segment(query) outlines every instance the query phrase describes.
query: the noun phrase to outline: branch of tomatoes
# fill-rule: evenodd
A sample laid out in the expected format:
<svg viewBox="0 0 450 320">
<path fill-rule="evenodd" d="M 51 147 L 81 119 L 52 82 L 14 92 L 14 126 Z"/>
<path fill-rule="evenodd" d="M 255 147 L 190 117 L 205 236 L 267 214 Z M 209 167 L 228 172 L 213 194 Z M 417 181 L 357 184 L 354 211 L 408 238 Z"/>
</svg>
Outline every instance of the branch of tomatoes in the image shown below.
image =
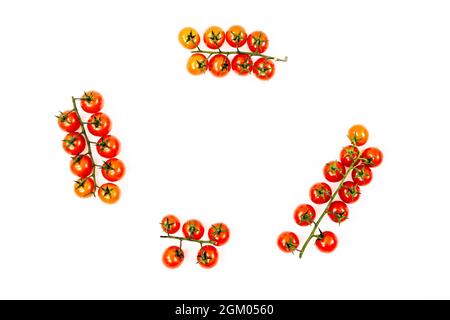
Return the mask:
<svg viewBox="0 0 450 320">
<path fill-rule="evenodd" d="M 371 147 L 361 151 L 357 148 L 366 144 L 369 134 L 366 128 L 361 125 L 353 125 L 348 132 L 348 138 L 352 144 L 343 148 L 340 153 L 340 161 L 331 161 L 325 164 L 323 171 L 325 178 L 330 182 L 339 183 L 334 193 L 328 184 L 324 182 L 320 182 L 313 185 L 310 189 L 310 198 L 313 203 L 317 205 L 327 204 L 319 218 L 315 221 L 316 215 L 315 210 L 310 204 L 301 204 L 294 210 L 294 220 L 298 225 L 303 227 L 313 225 L 312 229 L 301 249 L 298 249 L 300 242 L 298 237 L 294 232 L 286 231 L 280 234 L 278 238 L 278 247 L 285 252 L 299 252 L 299 258 L 302 258 L 308 245 L 313 238 L 316 238 L 315 244 L 319 251 L 327 253 L 334 251 L 336 249 L 338 242 L 337 236 L 331 231 L 322 231 L 319 226 L 326 214 L 334 222 L 340 224 L 348 219 L 349 211 L 347 204 L 355 203 L 360 197 L 360 187 L 365 186 L 371 182 L 372 178 L 372 168 L 380 165 L 383 159 L 383 153 L 377 148 Z M 341 200 L 334 201 L 338 194 Z M 346 178 L 351 175 L 352 181 Z"/>
<path fill-rule="evenodd" d="M 96 91 L 88 91 L 80 98 L 72 97 L 72 109 L 62 112 L 57 116 L 59 127 L 67 133 L 63 141 L 63 149 L 73 157 L 70 163 L 70 169 L 79 179 L 75 181 L 74 188 L 75 193 L 80 197 L 85 198 L 95 196 L 96 190 L 100 199 L 104 202 L 110 204 L 116 203 L 120 197 L 120 189 L 116 184 L 112 183 L 122 179 L 125 173 L 125 166 L 123 162 L 115 157 L 120 153 L 120 142 L 116 137 L 109 134 L 112 127 L 111 119 L 104 113 L 100 112 L 104 105 L 104 100 L 102 95 Z M 96 164 L 91 144 L 96 146 L 96 150 L 99 155 L 107 159 L 102 165 Z M 99 185 L 96 173 L 97 168 L 100 168 L 104 178 L 110 182 Z M 80 106 L 86 113 L 91 114 L 88 120 L 84 122 L 76 102 L 80 100 Z M 92 136 L 101 137 L 96 143 L 89 138 L 88 131 Z"/>
<path fill-rule="evenodd" d="M 166 249 L 163 254 L 162 259 L 164 265 L 169 268 L 178 268 L 184 260 L 184 252 L 182 249 L 182 245 L 183 241 L 195 242 L 200 244 L 200 249 L 197 255 L 197 263 L 204 268 L 208 269 L 213 267 L 217 264 L 219 256 L 217 248 L 214 246 L 221 246 L 227 243 L 230 236 L 230 232 L 228 226 L 223 223 L 214 223 L 208 230 L 208 236 L 209 240 L 201 240 L 204 234 L 205 229 L 200 221 L 195 219 L 188 220 L 183 224 L 182 229 L 184 237 L 174 236 L 174 235 L 181 227 L 180 221 L 175 215 L 166 215 L 160 223 L 163 231 L 167 235 L 161 235 L 160 238 L 166 238 L 180 241 L 179 242 L 179 246 L 171 246 Z"/>
<path fill-rule="evenodd" d="M 236 25 L 231 27 L 225 32 L 220 27 L 214 26 L 209 27 L 204 33 L 203 38 L 205 45 L 211 50 L 204 50 L 199 47 L 200 41 L 200 35 L 196 30 L 190 27 L 183 28 L 180 32 L 178 36 L 179 41 L 184 48 L 192 50 L 192 54 L 187 63 L 187 69 L 191 74 L 196 75 L 204 74 L 208 69 L 215 77 L 224 77 L 232 69 L 239 75 L 244 76 L 252 73 L 258 78 L 262 80 L 267 80 L 273 77 L 275 70 L 275 66 L 274 62 L 287 62 L 287 57 L 283 58 L 279 58 L 262 54 L 267 50 L 269 43 L 267 35 L 261 31 L 255 31 L 247 35 L 245 29 L 240 26 Z M 226 40 L 229 46 L 237 50 L 226 51 L 220 50 Z M 249 51 L 242 51 L 239 49 L 247 44 Z M 260 57 L 254 63 L 252 57 Z M 234 55 L 232 61 L 229 60 L 229 55 Z"/>
</svg>

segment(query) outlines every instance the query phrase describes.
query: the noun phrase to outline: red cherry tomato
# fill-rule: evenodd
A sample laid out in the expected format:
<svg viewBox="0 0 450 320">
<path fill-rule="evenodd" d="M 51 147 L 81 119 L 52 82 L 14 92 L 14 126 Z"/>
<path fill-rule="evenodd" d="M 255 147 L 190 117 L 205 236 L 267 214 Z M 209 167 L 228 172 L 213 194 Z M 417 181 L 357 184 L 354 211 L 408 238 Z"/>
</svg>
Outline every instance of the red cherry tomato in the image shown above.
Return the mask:
<svg viewBox="0 0 450 320">
<path fill-rule="evenodd" d="M 90 133 L 95 136 L 104 136 L 108 134 L 111 130 L 112 125 L 111 123 L 111 119 L 105 114 L 100 112 L 94 114 L 88 119 L 88 123 L 87 127 Z"/>
<path fill-rule="evenodd" d="M 356 202 L 359 199 L 360 195 L 360 187 L 355 182 L 349 181 L 345 181 L 347 182 L 344 182 L 341 188 L 338 193 L 341 200 L 348 204 Z"/>
<path fill-rule="evenodd" d="M 75 182 L 74 187 L 74 191 L 76 195 L 82 198 L 86 198 L 91 196 L 95 193 L 94 187 L 95 189 L 94 180 L 91 178 L 80 178 Z"/>
<path fill-rule="evenodd" d="M 64 111 L 66 112 L 61 112 L 59 116 L 57 116 L 58 122 L 59 127 L 63 130 L 67 132 L 73 132 L 79 129 L 80 127 L 80 123 L 77 115 L 75 111 Z"/>
<path fill-rule="evenodd" d="M 298 247 L 300 243 L 299 239 L 296 234 L 292 232 L 286 231 L 287 232 L 282 232 L 279 236 L 277 240 L 278 247 L 279 247 L 281 251 L 290 253 L 291 252 L 295 251 Z"/>
<path fill-rule="evenodd" d="M 327 212 L 331 220 L 335 222 L 340 224 L 342 222 L 348 219 L 348 215 L 349 211 L 347 206 L 344 202 L 340 201 L 333 201 L 330 205 L 330 206 Z"/>
<path fill-rule="evenodd" d="M 360 165 L 356 167 L 355 167 L 352 172 L 352 178 L 354 182 L 360 186 L 364 186 L 370 183 L 372 179 L 372 172 L 369 166 L 367 165 Z"/>
<path fill-rule="evenodd" d="M 120 141 L 114 136 L 110 135 L 106 135 L 106 136 L 101 137 L 98 141 L 96 145 L 97 153 L 98 151 L 99 155 L 105 158 L 113 158 L 117 156 L 119 154 L 120 150 Z"/>
<path fill-rule="evenodd" d="M 210 245 L 204 245 L 199 251 L 197 257 L 198 264 L 202 267 L 208 269 L 213 267 L 217 264 L 219 256 L 217 249 L 214 246 Z"/>
<path fill-rule="evenodd" d="M 103 177 L 109 181 L 110 181 L 114 182 L 119 180 L 122 179 L 125 173 L 125 167 L 124 163 L 120 160 L 116 158 L 106 160 L 102 166 L 101 170 Z"/>
<path fill-rule="evenodd" d="M 316 204 L 322 204 L 328 202 L 330 199 L 332 194 L 332 190 L 328 184 L 321 182 L 323 183 L 317 183 L 313 185 L 310 189 L 310 195 L 311 201 L 315 203 Z"/>
<path fill-rule="evenodd" d="M 161 226 L 164 232 L 169 234 L 173 234 L 177 232 L 180 228 L 180 222 L 178 218 L 176 216 L 172 215 L 168 215 L 164 217 L 161 222 Z"/>
<path fill-rule="evenodd" d="M 229 61 L 228 57 L 222 54 L 216 54 L 210 59 L 208 64 L 208 68 L 213 75 L 217 77 L 223 77 L 228 74 L 231 68 L 230 59 Z"/>
<path fill-rule="evenodd" d="M 329 231 L 324 231 L 322 234 L 315 242 L 316 247 L 322 252 L 327 253 L 329 253 L 335 250 L 337 246 L 338 242 L 336 235 L 333 232 Z"/>
<path fill-rule="evenodd" d="M 104 103 L 103 97 L 99 92 L 95 91 L 91 90 L 93 91 L 89 91 L 85 92 L 81 99 L 80 105 L 83 110 L 88 113 L 96 113 L 100 111 L 103 107 Z"/>
<path fill-rule="evenodd" d="M 109 204 L 113 204 L 117 202 L 120 198 L 120 188 L 116 185 L 112 183 L 106 183 L 99 187 L 98 191 L 98 195 L 100 199 L 101 200 L 105 203 Z"/>
<path fill-rule="evenodd" d="M 268 37 L 267 36 L 264 32 L 260 31 L 254 31 L 248 36 L 247 41 L 248 46 L 250 50 L 250 51 L 255 52 L 262 53 L 266 51 L 268 47 L 269 43 Z"/>
<path fill-rule="evenodd" d="M 238 54 L 234 56 L 234 57 L 231 64 L 232 64 L 232 69 L 237 73 L 240 75 L 246 75 L 252 72 L 253 68 L 253 62 L 250 55 L 246 54 Z"/>
<path fill-rule="evenodd" d="M 264 58 L 260 58 L 254 63 L 253 68 L 253 72 L 258 79 L 264 80 L 268 80 L 272 78 L 275 72 L 275 67 L 274 63 L 272 59 L 268 59 L 263 57 Z"/>
<path fill-rule="evenodd" d="M 226 224 L 222 223 L 215 223 L 209 228 L 208 232 L 208 236 L 211 241 L 214 241 L 215 245 L 219 246 L 223 245 L 228 242 L 230 236 L 230 232 L 229 229 Z"/>
<path fill-rule="evenodd" d="M 184 259 L 184 253 L 182 249 L 180 247 L 176 246 L 169 246 L 164 252 L 162 257 L 162 261 L 165 266 L 172 269 L 176 268 L 180 266 Z"/>
<path fill-rule="evenodd" d="M 369 136 L 369 132 L 368 131 L 363 125 L 357 124 L 358 125 L 354 125 L 349 129 L 348 133 L 348 137 L 353 145 L 360 146 L 364 145 L 368 140 Z"/>
<path fill-rule="evenodd" d="M 375 167 L 379 166 L 382 162 L 383 158 L 383 153 L 378 148 L 372 147 L 364 150 L 361 156 L 362 162 L 370 167 Z"/>
<path fill-rule="evenodd" d="M 247 39 L 247 34 L 244 28 L 240 26 L 236 25 L 231 27 L 230 27 L 226 33 L 226 40 L 229 45 L 234 48 L 238 48 L 243 46 L 246 43 Z"/>
<path fill-rule="evenodd" d="M 72 132 L 74 133 L 68 133 L 65 137 L 62 144 L 65 151 L 71 155 L 75 156 L 81 153 L 85 149 L 86 145 L 86 141 L 82 134 L 77 132 Z"/>
<path fill-rule="evenodd" d="M 311 224 L 314 220 L 316 215 L 315 211 L 313 207 L 307 204 L 301 204 L 295 209 L 294 214 L 294 219 L 297 224 L 301 226 L 307 226 Z"/>
<path fill-rule="evenodd" d="M 347 167 L 350 167 L 353 163 L 354 160 L 358 158 L 359 154 L 359 150 L 356 146 L 350 145 L 345 147 L 341 150 L 340 156 L 340 160 L 343 165 Z"/>
<path fill-rule="evenodd" d="M 331 182 L 337 182 L 341 181 L 344 176 L 346 172 L 346 170 L 344 166 L 341 162 L 337 161 L 330 161 L 325 165 L 323 169 L 324 175 L 327 180 Z"/>
<path fill-rule="evenodd" d="M 186 238 L 196 240 L 200 240 L 204 234 L 204 228 L 201 222 L 195 219 L 191 219 L 191 220 L 186 221 L 183 225 L 182 229 L 183 233 Z"/>
<path fill-rule="evenodd" d="M 92 173 L 93 169 L 93 163 L 91 157 L 88 155 L 78 155 L 73 158 L 70 163 L 70 168 L 72 172 L 72 173 L 81 178 L 85 178 L 89 176 Z"/>
<path fill-rule="evenodd" d="M 204 34 L 204 41 L 207 47 L 211 49 L 216 49 L 220 48 L 223 44 L 225 40 L 225 34 L 223 30 L 219 27 L 215 26 L 212 26 L 207 29 Z"/>
</svg>

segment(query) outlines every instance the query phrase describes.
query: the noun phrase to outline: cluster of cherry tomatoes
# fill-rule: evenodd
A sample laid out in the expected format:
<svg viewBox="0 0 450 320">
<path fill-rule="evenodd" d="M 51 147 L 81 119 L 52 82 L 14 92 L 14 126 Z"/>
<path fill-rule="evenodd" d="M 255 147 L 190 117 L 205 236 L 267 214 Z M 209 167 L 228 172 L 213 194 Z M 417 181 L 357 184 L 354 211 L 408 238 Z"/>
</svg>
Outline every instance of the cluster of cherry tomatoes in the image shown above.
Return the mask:
<svg viewBox="0 0 450 320">
<path fill-rule="evenodd" d="M 109 134 L 112 128 L 111 119 L 104 113 L 100 112 L 104 105 L 104 100 L 101 94 L 95 91 L 88 91 L 80 98 L 72 98 L 73 105 L 73 109 L 60 113 L 57 117 L 59 127 L 67 133 L 62 142 L 63 147 L 66 152 L 72 156 L 70 167 L 71 172 L 78 177 L 74 185 L 74 190 L 77 195 L 83 198 L 89 197 L 95 195 L 96 189 L 99 197 L 103 202 L 110 204 L 117 202 L 120 197 L 120 189 L 116 184 L 112 183 L 122 179 L 125 173 L 125 166 L 123 162 L 116 157 L 120 151 L 120 141 L 114 136 Z M 92 154 L 91 144 L 95 145 L 98 154 L 102 157 L 107 159 L 101 166 L 96 164 Z M 104 178 L 110 182 L 98 186 L 95 172 L 97 167 L 101 168 L 101 172 Z M 80 106 L 86 113 L 91 114 L 87 121 L 83 121 L 76 104 L 76 100 L 80 100 Z M 84 125 L 92 136 L 100 137 L 97 142 L 90 141 Z"/>
<path fill-rule="evenodd" d="M 230 231 L 226 224 L 222 223 L 214 223 L 208 230 L 208 236 L 209 240 L 201 240 L 204 234 L 205 229 L 201 222 L 195 219 L 192 219 L 185 222 L 182 227 L 183 237 L 172 236 L 181 228 L 180 220 L 174 215 L 167 215 L 162 219 L 161 224 L 163 232 L 168 234 L 160 237 L 180 240 L 180 246 L 171 246 L 166 249 L 163 254 L 162 259 L 164 265 L 169 268 L 176 268 L 180 266 L 184 259 L 184 253 L 182 249 L 182 241 L 190 241 L 200 243 L 201 247 L 197 254 L 197 262 L 201 267 L 209 269 L 213 267 L 217 264 L 219 256 L 217 248 L 214 246 L 222 246 L 228 242 L 230 235 Z"/>
<path fill-rule="evenodd" d="M 348 136 L 352 145 L 345 146 L 340 153 L 340 159 L 326 163 L 323 169 L 324 176 L 327 181 L 333 183 L 340 183 L 334 193 L 328 183 L 324 182 L 315 183 L 310 189 L 309 193 L 311 201 L 317 205 L 328 203 L 326 208 L 320 217 L 316 221 L 316 213 L 314 207 L 309 204 L 301 204 L 294 210 L 294 219 L 297 224 L 302 227 L 314 224 L 314 227 L 307 241 L 314 237 L 316 238 L 315 245 L 322 252 L 332 252 L 336 247 L 338 243 L 336 235 L 330 231 L 326 231 L 322 232 L 318 226 L 325 214 L 334 222 L 339 224 L 347 220 L 349 215 L 348 205 L 356 202 L 360 197 L 360 188 L 370 183 L 372 179 L 372 168 L 376 167 L 381 164 L 383 157 L 383 153 L 377 148 L 371 147 L 366 149 L 361 152 L 358 147 L 363 146 L 368 140 L 369 134 L 366 128 L 361 125 L 354 125 L 349 129 Z M 282 233 L 278 239 L 278 245 L 281 250 L 285 252 L 289 252 L 300 251 L 300 257 L 303 253 L 304 247 L 303 250 L 298 250 L 300 242 L 298 237 L 295 233 L 287 231 Z M 339 195 L 340 200 L 334 200 L 337 195 Z M 351 175 L 351 180 L 346 178 Z M 317 228 L 319 233 L 315 234 Z"/>
<path fill-rule="evenodd" d="M 199 46 L 200 42 L 200 34 L 194 29 L 190 27 L 183 28 L 180 32 L 178 38 L 182 46 L 187 49 L 194 50 L 187 63 L 187 70 L 194 75 L 199 75 L 205 73 L 208 69 L 215 77 L 223 77 L 229 73 L 231 69 L 241 76 L 243 76 L 253 73 L 258 79 L 267 80 L 273 77 L 275 70 L 275 66 L 274 61 L 287 61 L 284 59 L 278 59 L 274 57 L 267 56 L 262 54 L 268 49 L 269 41 L 267 35 L 261 31 L 255 31 L 249 34 L 246 31 L 243 27 L 236 25 L 229 28 L 226 32 L 218 26 L 211 26 L 203 33 L 203 40 L 205 44 L 210 50 L 201 50 Z M 236 51 L 222 51 L 225 41 Z M 240 50 L 246 43 L 250 52 Z M 229 58 L 230 54 L 234 56 L 230 62 Z M 259 58 L 255 61 L 251 58 L 255 56 Z"/>
</svg>

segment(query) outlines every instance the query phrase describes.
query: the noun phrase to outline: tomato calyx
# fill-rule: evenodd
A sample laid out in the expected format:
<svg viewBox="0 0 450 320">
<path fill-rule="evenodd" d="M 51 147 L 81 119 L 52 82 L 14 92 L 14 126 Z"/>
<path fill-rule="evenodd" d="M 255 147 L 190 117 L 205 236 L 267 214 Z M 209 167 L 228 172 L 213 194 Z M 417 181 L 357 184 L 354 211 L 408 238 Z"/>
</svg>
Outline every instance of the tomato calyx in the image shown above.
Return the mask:
<svg viewBox="0 0 450 320">
<path fill-rule="evenodd" d="M 197 47 L 197 42 L 196 44 L 195 40 L 198 35 L 193 32 L 193 30 L 190 30 L 190 31 L 186 38 L 185 43 L 186 44 L 187 44 L 192 41 Z"/>
<path fill-rule="evenodd" d="M 169 218 L 166 218 L 163 223 L 162 221 L 161 223 L 160 223 L 163 229 L 169 231 L 171 230 L 173 225 L 177 223 L 175 222 L 170 222 Z M 169 232 L 168 233 L 169 235 Z"/>
</svg>

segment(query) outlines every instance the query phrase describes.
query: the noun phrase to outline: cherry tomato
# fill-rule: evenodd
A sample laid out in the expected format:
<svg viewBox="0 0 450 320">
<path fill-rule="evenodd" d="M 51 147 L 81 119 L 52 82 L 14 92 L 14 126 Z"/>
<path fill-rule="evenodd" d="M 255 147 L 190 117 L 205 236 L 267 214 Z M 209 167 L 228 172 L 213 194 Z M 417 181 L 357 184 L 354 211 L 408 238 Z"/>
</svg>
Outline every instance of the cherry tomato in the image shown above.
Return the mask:
<svg viewBox="0 0 450 320">
<path fill-rule="evenodd" d="M 292 232 L 286 231 L 287 232 L 282 232 L 279 236 L 277 242 L 279 248 L 284 252 L 290 253 L 291 252 L 295 251 L 298 247 L 300 243 L 299 239 L 296 234 Z"/>
<path fill-rule="evenodd" d="M 372 179 L 372 172 L 369 166 L 365 165 L 360 165 L 356 167 L 355 167 L 352 172 L 352 178 L 354 182 L 360 186 L 364 186 L 370 183 Z"/>
<path fill-rule="evenodd" d="M 246 75 L 252 72 L 253 68 L 253 62 L 250 55 L 246 54 L 238 54 L 234 56 L 234 57 L 231 64 L 234 71 L 240 75 Z"/>
<path fill-rule="evenodd" d="M 348 204 L 356 202 L 359 199 L 360 195 L 360 187 L 355 183 L 351 181 L 348 181 L 344 182 L 341 188 L 338 193 L 341 200 Z"/>
<path fill-rule="evenodd" d="M 94 181 L 92 178 L 80 178 L 75 182 L 74 186 L 74 190 L 76 194 L 80 197 L 85 198 L 89 197 L 93 195 L 95 191 L 94 188 L 95 188 Z"/>
<path fill-rule="evenodd" d="M 96 145 L 97 153 L 98 151 L 99 155 L 105 158 L 113 158 L 117 156 L 119 154 L 120 150 L 120 141 L 114 136 L 110 135 L 106 135 L 106 136 L 101 137 L 98 141 Z"/>
<path fill-rule="evenodd" d="M 353 126 L 349 129 L 348 133 L 348 137 L 353 145 L 360 146 L 364 145 L 368 140 L 369 136 L 368 130 L 362 125 L 358 124 Z"/>
<path fill-rule="evenodd" d="M 182 229 L 183 233 L 186 238 L 196 240 L 200 240 L 202 237 L 204 233 L 204 228 L 201 222 L 195 219 L 191 219 L 191 220 L 186 221 L 183 225 Z"/>
<path fill-rule="evenodd" d="M 226 224 L 222 223 L 215 223 L 209 228 L 208 232 L 208 236 L 210 240 L 215 242 L 215 245 L 219 246 L 223 245 L 228 242 L 230 236 L 230 232 L 229 229 Z"/>
<path fill-rule="evenodd" d="M 82 134 L 77 132 L 73 132 L 66 135 L 63 141 L 63 147 L 65 151 L 71 155 L 75 156 L 79 154 L 85 149 L 86 145 L 86 141 Z"/>
<path fill-rule="evenodd" d="M 208 64 L 208 68 L 213 75 L 217 77 L 223 77 L 228 74 L 231 68 L 230 59 L 229 61 L 228 57 L 222 54 L 219 54 L 215 55 L 210 59 Z"/>
<path fill-rule="evenodd" d="M 164 252 L 162 257 L 162 261 L 165 266 L 172 269 L 176 268 L 180 266 L 184 259 L 184 253 L 182 249 L 180 247 L 176 246 L 169 246 Z"/>
<path fill-rule="evenodd" d="M 204 245 L 199 251 L 197 256 L 197 260 L 200 266 L 207 269 L 214 267 L 217 264 L 219 256 L 217 249 L 214 246 L 210 245 Z"/>
<path fill-rule="evenodd" d="M 330 205 L 327 212 L 332 221 L 339 223 L 339 224 L 344 221 L 348 219 L 348 215 L 349 211 L 347 206 L 344 202 L 340 201 L 333 201 Z"/>
<path fill-rule="evenodd" d="M 336 235 L 333 232 L 329 231 L 324 231 L 321 235 L 315 242 L 316 247 L 322 252 L 327 253 L 334 251 L 337 246 L 338 242 Z"/>
<path fill-rule="evenodd" d="M 208 61 L 206 57 L 202 54 L 198 53 L 195 53 L 189 58 L 187 64 L 187 71 L 193 75 L 198 75 L 203 74 L 207 71 L 208 67 Z"/>
<path fill-rule="evenodd" d="M 83 110 L 88 113 L 96 113 L 100 111 L 103 108 L 104 102 L 102 95 L 98 92 L 93 90 L 91 91 L 85 92 L 81 99 L 80 105 Z"/>
<path fill-rule="evenodd" d="M 248 36 L 247 41 L 248 46 L 250 50 L 250 51 L 255 52 L 262 53 L 266 51 L 268 47 L 269 43 L 268 37 L 267 36 L 264 32 L 260 31 L 254 31 Z"/>
<path fill-rule="evenodd" d="M 378 148 L 372 147 L 364 150 L 361 156 L 362 162 L 370 167 L 375 167 L 379 166 L 382 162 L 383 158 L 383 153 Z"/>
<path fill-rule="evenodd" d="M 256 61 L 253 66 L 253 72 L 257 78 L 261 79 L 262 80 L 268 80 L 272 78 L 275 72 L 275 66 L 273 60 L 262 57 L 257 60 Z"/>
<path fill-rule="evenodd" d="M 120 198 L 120 188 L 116 185 L 112 183 L 104 183 L 98 190 L 98 195 L 101 200 L 105 203 L 109 204 L 113 204 L 117 202 Z"/>
<path fill-rule="evenodd" d="M 193 49 L 197 47 L 199 45 L 200 41 L 200 37 L 197 31 L 193 28 L 189 27 L 185 27 L 179 32 L 178 39 L 180 43 L 184 48 L 189 49 Z"/>
<path fill-rule="evenodd" d="M 58 122 L 59 127 L 63 130 L 67 132 L 73 132 L 80 128 L 80 123 L 77 115 L 75 111 L 64 111 L 66 112 L 62 112 L 57 116 Z"/>
<path fill-rule="evenodd" d="M 316 215 L 315 211 L 313 207 L 307 204 L 301 204 L 295 209 L 294 214 L 294 219 L 297 224 L 301 226 L 307 226 L 311 224 L 314 220 Z"/>
<path fill-rule="evenodd" d="M 180 222 L 178 218 L 176 216 L 172 215 L 168 215 L 164 217 L 161 222 L 161 226 L 164 232 L 169 234 L 173 234 L 177 232 L 180 228 Z"/>
<path fill-rule="evenodd" d="M 100 112 L 94 114 L 88 119 L 88 123 L 87 127 L 90 133 L 95 136 L 104 136 L 108 134 L 111 130 L 112 124 L 110 118 L 105 114 Z"/>
<path fill-rule="evenodd" d="M 219 27 L 215 26 L 211 26 L 205 31 L 203 39 L 207 47 L 211 49 L 216 49 L 220 48 L 223 44 L 225 40 L 225 34 L 223 30 Z"/>
<path fill-rule="evenodd" d="M 323 183 L 317 183 L 313 185 L 310 189 L 310 197 L 312 201 L 313 202 L 317 204 L 322 204 L 328 202 L 330 199 L 332 194 L 332 190 L 328 184 L 321 182 Z"/>
<path fill-rule="evenodd" d="M 342 180 L 346 172 L 346 170 L 344 166 L 341 162 L 337 161 L 330 161 L 325 165 L 323 169 L 324 175 L 327 180 L 331 182 L 338 182 Z"/>
<path fill-rule="evenodd" d="M 70 163 L 70 168 L 72 172 L 72 173 L 81 178 L 85 178 L 89 176 L 92 173 L 93 169 L 93 163 L 91 157 L 88 155 L 78 155 L 73 158 Z"/>
<path fill-rule="evenodd" d="M 234 48 L 239 48 L 243 46 L 246 43 L 247 39 L 247 34 L 244 28 L 238 25 L 236 25 L 229 28 L 226 33 L 226 40 L 229 45 Z"/>
<path fill-rule="evenodd" d="M 359 150 L 356 146 L 350 145 L 343 148 L 340 153 L 340 160 L 342 164 L 346 167 L 350 167 L 353 163 L 354 160 L 358 158 L 359 154 Z"/>
<path fill-rule="evenodd" d="M 109 181 L 110 181 L 114 182 L 119 180 L 122 179 L 125 173 L 125 167 L 124 163 L 120 160 L 116 158 L 112 158 L 104 162 L 104 163 L 101 170 L 103 177 Z"/>
</svg>

